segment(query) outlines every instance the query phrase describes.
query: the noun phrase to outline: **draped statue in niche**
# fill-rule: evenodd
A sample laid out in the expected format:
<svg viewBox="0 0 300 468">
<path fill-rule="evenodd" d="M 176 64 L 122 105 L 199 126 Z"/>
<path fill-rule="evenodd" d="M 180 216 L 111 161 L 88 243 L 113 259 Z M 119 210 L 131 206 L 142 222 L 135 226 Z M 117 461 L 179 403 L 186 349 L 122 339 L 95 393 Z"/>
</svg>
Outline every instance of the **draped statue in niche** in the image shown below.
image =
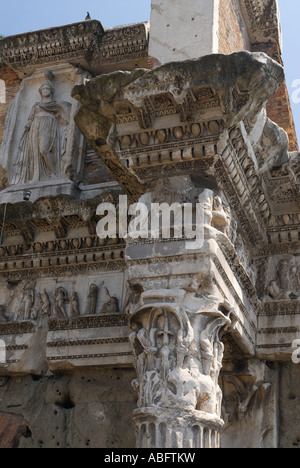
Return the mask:
<svg viewBox="0 0 300 468">
<path fill-rule="evenodd" d="M 67 102 L 59 102 L 54 100 L 54 86 L 52 82 L 54 75 L 50 72 L 45 72 L 45 79 L 38 90 L 41 96 L 41 101 L 34 104 L 27 122 L 25 126 L 25 130 L 20 142 L 18 156 L 15 164 L 14 179 L 11 184 L 20 184 L 30 182 L 35 182 L 61 178 L 61 160 L 66 150 L 67 134 L 70 116 L 71 104 Z"/>
</svg>

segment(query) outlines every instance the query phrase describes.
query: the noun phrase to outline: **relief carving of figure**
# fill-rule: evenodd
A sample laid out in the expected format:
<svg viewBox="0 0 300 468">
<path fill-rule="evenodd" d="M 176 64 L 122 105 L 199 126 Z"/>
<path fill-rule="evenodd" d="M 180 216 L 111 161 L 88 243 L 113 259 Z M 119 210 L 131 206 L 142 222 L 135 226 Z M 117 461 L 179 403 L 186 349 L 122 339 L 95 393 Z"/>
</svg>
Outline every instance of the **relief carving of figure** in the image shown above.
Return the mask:
<svg viewBox="0 0 300 468">
<path fill-rule="evenodd" d="M 79 301 L 77 292 L 74 292 L 71 299 L 71 315 L 72 317 L 76 317 L 80 316 L 79 305 Z"/>
<path fill-rule="evenodd" d="M 290 298 L 291 292 L 289 291 L 285 291 L 280 289 L 275 280 L 273 280 L 267 289 L 267 293 L 272 299 L 277 300 L 289 300 Z"/>
<path fill-rule="evenodd" d="M 59 317 L 67 319 L 68 318 L 68 314 L 67 314 L 65 305 L 68 300 L 68 296 L 66 291 L 63 287 L 59 287 L 56 291 L 55 293 L 54 300 L 53 313 L 54 311 L 54 317 L 59 318 Z"/>
<path fill-rule="evenodd" d="M 277 276 L 279 287 L 283 290 L 288 290 L 290 287 L 290 267 L 289 260 L 285 259 L 279 262 L 277 269 Z"/>
<path fill-rule="evenodd" d="M 61 177 L 61 160 L 66 148 L 66 131 L 69 124 L 70 109 L 71 104 L 67 102 L 59 102 L 54 100 L 54 86 L 51 80 L 53 76 L 51 72 L 47 72 L 46 78 L 42 83 L 39 92 L 41 96 L 41 101 L 34 104 L 27 122 L 24 133 L 21 139 L 19 147 L 19 151 L 15 165 L 15 174 L 11 184 L 19 184 L 31 182 L 43 181 Z"/>
<path fill-rule="evenodd" d="M 300 270 L 295 266 L 293 266 L 290 271 L 290 285 L 292 290 L 295 291 L 299 291 L 300 289 L 299 276 Z"/>
<path fill-rule="evenodd" d="M 272 280 L 266 290 L 266 295 L 265 300 L 270 298 L 274 300 L 295 300 L 299 298 L 300 286 L 299 276 L 300 274 L 300 268 L 293 264 L 292 260 L 287 259 L 280 260 L 276 269 L 276 279 Z"/>
<path fill-rule="evenodd" d="M 89 288 L 89 290 L 86 307 L 85 314 L 88 315 L 94 315 L 96 314 L 96 310 L 99 287 L 95 284 L 91 284 Z M 101 282 L 100 286 L 101 286 L 105 283 Z"/>
<path fill-rule="evenodd" d="M 40 311 L 41 316 L 51 317 L 51 304 L 47 291 L 44 289 L 43 293 L 39 293 L 39 297 Z"/>
<path fill-rule="evenodd" d="M 23 290 L 23 292 L 21 304 L 21 308 L 19 312 L 19 319 L 24 321 L 31 320 L 32 316 L 31 315 L 34 304 L 35 298 L 35 292 L 34 288 L 30 284 L 26 284 Z"/>
<path fill-rule="evenodd" d="M 118 299 L 115 297 L 110 295 L 110 294 L 107 288 L 105 286 L 106 293 L 109 298 L 108 302 L 106 302 L 103 306 L 101 310 L 101 313 L 118 313 L 120 312 L 119 308 Z"/>
</svg>

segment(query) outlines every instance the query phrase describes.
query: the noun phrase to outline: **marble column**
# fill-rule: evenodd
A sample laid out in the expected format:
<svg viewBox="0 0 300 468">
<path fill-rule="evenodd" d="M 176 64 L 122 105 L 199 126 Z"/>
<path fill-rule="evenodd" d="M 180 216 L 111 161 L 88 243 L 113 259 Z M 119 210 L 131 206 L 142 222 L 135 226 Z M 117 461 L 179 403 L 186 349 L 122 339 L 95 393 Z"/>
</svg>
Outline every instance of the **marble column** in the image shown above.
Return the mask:
<svg viewBox="0 0 300 468">
<path fill-rule="evenodd" d="M 127 313 L 130 318 L 131 335 L 130 340 L 133 346 L 137 376 L 132 385 L 138 393 L 138 406 L 133 415 L 137 436 L 137 447 L 142 448 L 218 448 L 220 443 L 220 431 L 223 426 L 221 415 L 222 393 L 218 383 L 222 363 L 224 348 L 221 338 L 223 331 L 232 327 L 234 314 L 233 308 L 228 301 L 223 298 L 215 284 L 213 258 L 213 250 L 210 244 L 216 231 L 211 225 L 213 216 L 211 211 L 209 216 L 209 199 L 213 208 L 213 191 L 194 188 L 189 177 L 169 180 L 162 189 L 160 183 L 150 197 L 152 201 L 161 201 L 167 198 L 166 190 L 168 190 L 169 202 L 172 203 L 172 194 L 180 202 L 200 192 L 198 199 L 205 202 L 206 212 L 203 217 L 203 232 L 205 236 L 202 247 L 197 248 L 192 254 L 186 248 L 188 239 L 178 239 L 144 240 L 128 241 L 126 253 L 129 269 L 129 284 L 132 294 L 127 303 Z M 181 201 L 178 193 L 180 188 Z"/>
</svg>

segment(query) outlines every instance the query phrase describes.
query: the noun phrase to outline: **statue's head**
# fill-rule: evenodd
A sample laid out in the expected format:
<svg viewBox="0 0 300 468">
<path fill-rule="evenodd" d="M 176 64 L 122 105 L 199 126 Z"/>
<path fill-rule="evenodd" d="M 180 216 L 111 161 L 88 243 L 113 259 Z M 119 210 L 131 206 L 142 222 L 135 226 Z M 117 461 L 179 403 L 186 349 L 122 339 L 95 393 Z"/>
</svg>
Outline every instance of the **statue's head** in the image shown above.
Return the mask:
<svg viewBox="0 0 300 468">
<path fill-rule="evenodd" d="M 44 80 L 39 89 L 39 92 L 42 98 L 49 98 L 49 97 L 53 98 L 54 92 L 54 87 L 51 81 L 47 79 L 45 80 Z"/>
</svg>

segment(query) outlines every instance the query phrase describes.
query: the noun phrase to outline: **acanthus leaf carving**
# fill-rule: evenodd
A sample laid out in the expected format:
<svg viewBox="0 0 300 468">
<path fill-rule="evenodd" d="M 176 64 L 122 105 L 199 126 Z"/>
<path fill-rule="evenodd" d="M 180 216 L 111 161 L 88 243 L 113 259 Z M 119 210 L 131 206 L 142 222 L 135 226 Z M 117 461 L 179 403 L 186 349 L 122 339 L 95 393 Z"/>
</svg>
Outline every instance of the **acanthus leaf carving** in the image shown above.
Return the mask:
<svg viewBox="0 0 300 468">
<path fill-rule="evenodd" d="M 131 318 L 131 328 L 134 330 L 130 337 L 135 352 L 136 360 L 137 379 L 133 384 L 139 394 L 139 407 L 170 407 L 177 405 L 187 410 L 204 411 L 213 414 L 220 413 L 221 393 L 218 386 L 218 378 L 222 363 L 224 347 L 220 340 L 220 330 L 231 325 L 230 315 L 232 311 L 227 304 L 218 310 L 202 311 L 194 315 L 184 311 L 179 314 L 169 308 L 160 307 L 141 311 Z"/>
</svg>

